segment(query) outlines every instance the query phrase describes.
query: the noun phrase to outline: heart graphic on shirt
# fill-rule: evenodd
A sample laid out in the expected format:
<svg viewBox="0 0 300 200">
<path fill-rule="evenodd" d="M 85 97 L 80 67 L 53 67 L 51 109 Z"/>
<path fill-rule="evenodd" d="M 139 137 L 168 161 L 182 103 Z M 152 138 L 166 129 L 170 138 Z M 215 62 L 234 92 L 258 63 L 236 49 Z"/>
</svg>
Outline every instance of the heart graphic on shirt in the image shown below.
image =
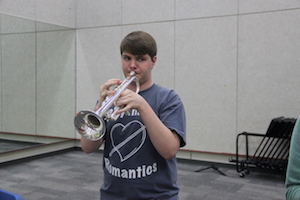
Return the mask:
<svg viewBox="0 0 300 200">
<path fill-rule="evenodd" d="M 110 158 L 115 152 L 119 155 L 121 162 L 122 162 L 128 159 L 138 152 L 139 150 L 143 145 L 146 139 L 146 131 L 145 127 L 140 121 L 134 120 L 125 125 L 118 123 L 113 126 L 110 132 L 110 135 L 112 143 L 113 148 L 109 154 Z M 125 136 L 125 132 L 128 131 L 131 126 L 136 127 L 138 127 L 134 130 L 130 130 L 133 131 L 128 135 L 130 136 Z"/>
</svg>

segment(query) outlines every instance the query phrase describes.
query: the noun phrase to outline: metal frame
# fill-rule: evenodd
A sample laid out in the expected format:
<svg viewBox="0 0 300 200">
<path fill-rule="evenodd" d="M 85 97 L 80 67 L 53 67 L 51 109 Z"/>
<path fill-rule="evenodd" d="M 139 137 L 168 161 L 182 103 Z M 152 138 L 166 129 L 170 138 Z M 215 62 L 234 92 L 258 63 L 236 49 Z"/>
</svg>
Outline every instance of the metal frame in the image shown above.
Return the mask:
<svg viewBox="0 0 300 200">
<path fill-rule="evenodd" d="M 249 173 L 249 168 L 256 168 L 262 172 L 268 173 L 285 174 L 288 161 L 289 154 L 290 140 L 295 123 L 297 119 L 280 117 L 272 120 L 266 133 L 266 134 L 253 133 L 243 132 L 237 135 L 236 140 L 236 152 L 235 159 L 230 159 L 230 162 L 236 162 L 236 169 L 240 176 L 243 177 Z M 262 138 L 259 144 L 254 153 L 250 153 L 249 146 L 249 137 Z M 240 138 L 245 136 L 245 151 L 246 155 L 240 155 L 239 152 Z"/>
</svg>

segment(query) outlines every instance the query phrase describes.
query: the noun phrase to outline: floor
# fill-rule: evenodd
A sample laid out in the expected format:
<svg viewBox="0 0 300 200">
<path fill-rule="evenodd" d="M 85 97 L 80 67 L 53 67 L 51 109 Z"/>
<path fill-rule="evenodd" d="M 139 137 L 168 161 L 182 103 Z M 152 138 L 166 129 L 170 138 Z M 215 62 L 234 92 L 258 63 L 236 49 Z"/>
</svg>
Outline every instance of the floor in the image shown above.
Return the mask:
<svg viewBox="0 0 300 200">
<path fill-rule="evenodd" d="M 10 151 L 16 150 L 24 148 L 32 147 L 38 145 L 42 144 L 40 143 L 30 142 L 26 142 L 14 141 L 10 140 L 0 139 L 0 153 Z"/>
<path fill-rule="evenodd" d="M 0 188 L 15 193 L 20 194 L 25 200 L 99 200 L 99 188 L 102 182 L 103 175 L 101 166 L 102 151 L 91 154 L 86 154 L 77 149 L 77 150 L 66 151 L 35 158 L 7 164 L 0 165 Z M 178 182 L 181 188 L 180 193 L 180 200 L 277 200 L 281 200 L 285 199 L 284 177 L 279 175 L 264 174 L 258 172 L 252 171 L 242 179 L 233 166 L 217 164 L 215 164 L 221 172 L 225 173 L 226 176 L 211 168 L 198 172 L 194 171 L 208 167 L 208 163 L 198 162 L 188 162 L 184 160 L 178 160 L 178 171 L 179 177 Z"/>
</svg>

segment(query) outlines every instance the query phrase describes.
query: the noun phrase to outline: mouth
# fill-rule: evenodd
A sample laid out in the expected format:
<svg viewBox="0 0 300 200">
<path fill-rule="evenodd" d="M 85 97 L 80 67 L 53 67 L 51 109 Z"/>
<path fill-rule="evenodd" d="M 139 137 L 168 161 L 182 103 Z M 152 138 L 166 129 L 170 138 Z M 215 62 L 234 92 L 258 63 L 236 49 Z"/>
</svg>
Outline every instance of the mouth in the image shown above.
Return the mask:
<svg viewBox="0 0 300 200">
<path fill-rule="evenodd" d="M 138 74 L 134 71 L 130 71 L 128 74 L 130 75 L 128 76 L 136 76 Z"/>
</svg>

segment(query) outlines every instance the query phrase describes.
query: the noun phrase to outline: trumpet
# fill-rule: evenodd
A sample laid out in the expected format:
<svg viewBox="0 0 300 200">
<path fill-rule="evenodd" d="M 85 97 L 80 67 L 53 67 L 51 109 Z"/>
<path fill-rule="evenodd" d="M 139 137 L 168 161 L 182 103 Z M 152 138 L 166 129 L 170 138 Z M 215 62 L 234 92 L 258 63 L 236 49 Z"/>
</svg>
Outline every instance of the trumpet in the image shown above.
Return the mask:
<svg viewBox="0 0 300 200">
<path fill-rule="evenodd" d="M 134 81 L 136 85 L 136 93 L 138 93 L 140 88 L 139 82 L 136 76 L 135 77 L 135 72 L 132 71 L 128 77 L 126 77 L 122 83 L 113 90 L 115 90 L 115 94 L 111 96 L 106 97 L 101 106 L 98 110 L 94 112 L 89 110 L 83 110 L 79 112 L 75 115 L 74 122 L 75 127 L 79 134 L 89 140 L 94 141 L 100 140 L 105 135 L 106 129 L 105 120 L 117 120 L 120 115 L 117 113 L 120 108 L 115 106 L 113 112 L 108 113 L 108 111 L 113 105 L 117 99 L 126 88 Z"/>
</svg>

